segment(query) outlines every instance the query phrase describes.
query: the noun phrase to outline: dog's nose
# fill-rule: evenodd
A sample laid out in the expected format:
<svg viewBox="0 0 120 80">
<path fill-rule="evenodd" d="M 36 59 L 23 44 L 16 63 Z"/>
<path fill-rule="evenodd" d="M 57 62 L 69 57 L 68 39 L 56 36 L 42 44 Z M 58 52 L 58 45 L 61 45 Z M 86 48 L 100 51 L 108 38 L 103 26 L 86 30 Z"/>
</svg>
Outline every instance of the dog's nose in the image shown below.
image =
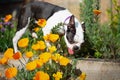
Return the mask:
<svg viewBox="0 0 120 80">
<path fill-rule="evenodd" d="M 74 50 L 78 50 L 80 48 L 78 46 L 74 46 L 73 49 Z"/>
</svg>

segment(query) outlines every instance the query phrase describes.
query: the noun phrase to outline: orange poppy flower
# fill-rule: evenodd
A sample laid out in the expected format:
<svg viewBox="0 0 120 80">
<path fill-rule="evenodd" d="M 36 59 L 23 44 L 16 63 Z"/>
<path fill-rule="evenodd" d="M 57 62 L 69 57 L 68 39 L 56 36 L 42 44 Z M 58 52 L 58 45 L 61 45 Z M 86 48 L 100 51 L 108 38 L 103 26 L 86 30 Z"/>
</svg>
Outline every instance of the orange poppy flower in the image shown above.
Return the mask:
<svg viewBox="0 0 120 80">
<path fill-rule="evenodd" d="M 5 74 L 5 76 L 9 79 L 15 77 L 17 74 L 17 68 L 14 67 L 6 69 Z"/>
<path fill-rule="evenodd" d="M 24 38 L 18 41 L 18 46 L 22 48 L 24 48 L 28 46 L 29 40 L 28 38 Z"/>
<path fill-rule="evenodd" d="M 4 22 L 8 22 L 12 17 L 12 15 L 8 14 L 10 15 L 6 15 L 4 21 Z"/>
<path fill-rule="evenodd" d="M 99 10 L 93 10 L 93 12 L 94 14 L 98 15 L 102 12 Z"/>
<path fill-rule="evenodd" d="M 50 78 L 48 74 L 42 71 L 38 71 L 35 75 L 34 79 L 32 80 L 50 80 Z"/>
<path fill-rule="evenodd" d="M 42 59 L 38 59 L 36 60 L 35 60 L 38 68 L 40 68 L 43 64 L 43 63 Z"/>
<path fill-rule="evenodd" d="M 45 27 L 47 21 L 44 19 L 38 19 L 37 24 L 37 25 L 41 27 Z"/>
<path fill-rule="evenodd" d="M 22 56 L 20 52 L 18 52 L 14 54 L 13 57 L 16 61 L 17 60 L 21 58 Z"/>
</svg>

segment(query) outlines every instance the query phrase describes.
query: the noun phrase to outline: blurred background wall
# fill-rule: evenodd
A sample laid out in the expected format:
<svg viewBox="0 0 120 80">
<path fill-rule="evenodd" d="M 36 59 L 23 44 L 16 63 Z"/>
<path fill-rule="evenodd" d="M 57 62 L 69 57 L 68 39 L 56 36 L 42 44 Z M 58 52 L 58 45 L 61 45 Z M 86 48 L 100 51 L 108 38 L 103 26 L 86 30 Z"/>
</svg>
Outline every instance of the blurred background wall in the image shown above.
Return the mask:
<svg viewBox="0 0 120 80">
<path fill-rule="evenodd" d="M 13 7 L 14 9 L 18 4 L 19 6 L 19 2 L 21 4 L 22 1 L 24 5 L 25 4 L 28 2 L 33 1 L 42 1 L 51 3 L 57 5 L 64 7 L 70 10 L 70 12 L 72 12 L 80 21 L 79 13 L 80 15 L 80 7 L 79 6 L 80 2 L 84 1 L 82 0 L 0 0 L 0 14 L 9 12 L 9 10 Z M 110 1 L 112 0 L 100 0 L 100 4 L 101 8 L 99 9 L 103 12 L 102 13 L 100 16 L 100 20 L 102 23 L 108 21 L 108 18 L 106 10 L 110 8 Z M 120 4 L 120 0 L 118 0 L 119 5 Z M 12 4 L 12 7 L 11 6 Z M 2 11 L 3 10 L 5 11 Z"/>
</svg>

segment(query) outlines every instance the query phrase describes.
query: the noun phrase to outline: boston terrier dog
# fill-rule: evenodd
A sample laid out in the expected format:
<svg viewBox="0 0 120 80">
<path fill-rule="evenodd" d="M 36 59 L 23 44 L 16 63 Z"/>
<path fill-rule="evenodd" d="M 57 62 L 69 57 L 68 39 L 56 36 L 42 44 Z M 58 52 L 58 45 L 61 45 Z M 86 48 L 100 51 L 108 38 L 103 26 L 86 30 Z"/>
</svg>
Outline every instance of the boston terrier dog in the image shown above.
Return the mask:
<svg viewBox="0 0 120 80">
<path fill-rule="evenodd" d="M 47 24 L 46 25 L 42 30 L 43 30 L 43 34 L 46 35 L 50 33 L 52 28 L 56 25 L 61 22 L 65 24 L 64 27 L 65 34 L 64 35 L 65 42 L 68 48 L 68 52 L 71 54 L 75 53 L 73 52 L 80 49 L 81 45 L 84 41 L 84 29 L 83 31 L 82 26 L 81 24 L 75 16 L 68 10 L 62 7 L 57 6 L 46 2 L 44 2 L 38 1 L 40 2 L 35 2 L 29 3 L 23 6 L 21 10 L 20 9 L 20 13 L 18 19 L 18 24 L 17 31 L 14 37 L 13 38 L 13 45 L 15 53 L 19 51 L 17 47 L 17 43 L 18 41 L 26 31 L 27 28 L 31 29 L 32 28 L 28 27 L 30 23 L 30 20 L 31 18 L 37 20 L 41 18 L 41 19 L 45 19 L 47 20 Z"/>
</svg>

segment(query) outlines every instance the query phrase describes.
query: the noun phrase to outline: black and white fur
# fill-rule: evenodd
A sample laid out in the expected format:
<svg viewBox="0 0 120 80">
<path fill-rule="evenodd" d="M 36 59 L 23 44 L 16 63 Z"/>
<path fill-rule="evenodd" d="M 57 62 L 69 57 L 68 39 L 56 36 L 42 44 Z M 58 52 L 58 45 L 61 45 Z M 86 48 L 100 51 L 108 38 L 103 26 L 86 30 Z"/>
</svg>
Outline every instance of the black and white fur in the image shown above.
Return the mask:
<svg viewBox="0 0 120 80">
<path fill-rule="evenodd" d="M 74 17 L 72 13 L 68 10 L 62 7 L 57 6 L 46 2 L 33 2 L 31 3 L 30 3 L 24 6 L 23 7 L 20 11 L 20 13 L 18 19 L 18 24 L 17 31 L 13 39 L 13 41 L 14 51 L 17 52 L 19 51 L 17 47 L 17 43 L 18 41 L 22 36 L 24 34 L 30 23 L 30 19 L 32 18 L 36 20 L 41 19 L 39 18 L 43 18 L 47 20 L 47 22 L 46 26 L 42 29 L 44 34 L 44 35 L 49 34 L 51 30 L 53 27 L 54 26 L 61 22 L 65 23 L 66 24 L 68 25 L 64 25 L 65 34 L 64 37 L 66 44 L 69 49 L 73 51 L 76 50 L 80 49 L 81 44 L 84 42 L 84 35 L 83 31 L 84 32 L 82 28 L 81 23 Z M 70 18 L 67 17 L 71 16 L 70 17 Z"/>
</svg>

